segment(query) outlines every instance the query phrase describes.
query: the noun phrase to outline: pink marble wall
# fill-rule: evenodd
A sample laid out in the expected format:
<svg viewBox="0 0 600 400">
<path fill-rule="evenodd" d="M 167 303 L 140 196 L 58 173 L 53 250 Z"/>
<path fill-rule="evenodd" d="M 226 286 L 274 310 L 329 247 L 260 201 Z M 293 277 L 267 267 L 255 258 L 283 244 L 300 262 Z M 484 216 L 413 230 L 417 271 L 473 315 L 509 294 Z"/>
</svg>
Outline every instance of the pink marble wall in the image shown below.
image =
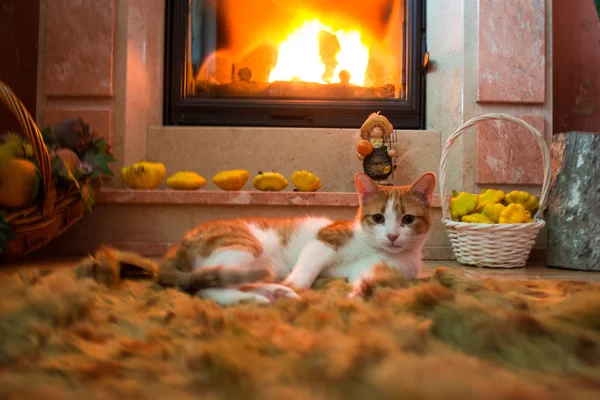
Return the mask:
<svg viewBox="0 0 600 400">
<path fill-rule="evenodd" d="M 546 28 L 550 0 L 479 0 L 477 12 L 477 65 L 474 71 L 476 77 L 477 103 L 471 106 L 473 114 L 496 113 L 505 113 L 519 117 L 532 125 L 548 140 L 549 134 L 552 94 L 547 88 L 552 57 L 547 52 L 546 41 L 552 37 L 551 29 Z M 478 124 L 476 130 L 474 180 L 479 186 L 529 185 L 527 190 L 537 191 L 542 182 L 543 170 L 541 152 L 534 138 L 525 129 L 506 122 L 491 121 Z"/>
<path fill-rule="evenodd" d="M 37 52 L 39 17 L 39 0 L 1 0 L 0 5 L 0 78 L 21 100 L 30 114 L 35 117 L 36 111 L 37 80 L 36 82 L 38 56 Z M 0 133 L 10 130 L 20 131 L 21 127 L 8 108 L 0 104 Z"/>
<path fill-rule="evenodd" d="M 52 123 L 65 116 L 85 115 L 96 130 L 108 132 L 118 162 L 115 167 L 142 159 L 147 156 L 148 127 L 162 123 L 162 86 L 164 2 L 147 0 L 116 1 L 70 0 L 41 0 L 45 7 L 45 55 L 42 123 Z M 480 112 L 505 111 L 500 103 L 511 102 L 521 107 L 516 115 L 539 116 L 545 112 L 546 91 L 545 87 L 546 43 L 545 37 L 546 9 L 545 0 L 479 0 L 476 18 L 465 17 L 459 23 L 470 29 L 474 21 L 479 21 L 476 28 L 478 64 L 472 76 L 476 76 L 477 98 Z M 530 142 L 518 132 L 511 136 L 495 128 L 483 127 L 479 129 L 476 152 L 466 149 L 456 157 L 462 157 L 468 165 L 470 159 L 477 160 L 476 180 L 483 183 L 536 184 L 539 180 L 539 171 L 534 168 L 536 161 L 523 161 L 522 153 Z M 458 100 L 471 102 L 464 107 L 473 107 L 473 97 L 452 99 L 452 116 L 445 119 L 428 116 L 428 125 L 448 135 L 466 115 Z M 453 74 L 443 79 L 459 94 L 462 87 L 465 94 L 467 81 L 460 69 L 467 59 L 460 54 L 451 61 Z M 460 52 L 461 46 L 456 35 L 449 39 L 433 28 L 428 39 L 438 44 L 456 41 L 450 53 Z M 458 8 L 452 3 L 432 0 L 428 5 L 428 12 L 434 11 L 441 15 L 448 15 L 448 7 Z M 445 70 L 445 60 L 433 54 L 435 68 L 428 79 L 433 80 Z M 88 66 L 98 67 L 98 76 L 90 77 L 90 70 L 84 67 L 94 52 L 98 52 L 98 59 Z M 435 112 L 437 104 L 449 102 L 447 97 L 441 102 L 428 91 L 428 107 Z M 65 81 L 63 64 L 70 66 L 70 74 Z M 543 116 L 533 120 L 544 131 Z M 517 165 L 516 172 L 510 172 L 513 165 Z"/>
<path fill-rule="evenodd" d="M 40 72 L 43 78 L 39 87 L 38 118 L 41 124 L 79 113 L 100 130 L 112 131 L 113 152 L 119 161 L 115 167 L 137 161 L 159 146 L 148 136 L 149 125 L 161 125 L 164 6 L 164 0 L 84 0 L 72 1 L 74 9 L 69 12 L 70 0 L 42 0 L 42 23 Z M 428 73 L 427 128 L 442 131 L 443 142 L 466 118 L 486 112 L 503 112 L 523 116 L 542 130 L 549 125 L 548 118 L 550 88 L 544 84 L 551 60 L 546 49 L 548 33 L 545 29 L 548 0 L 485 0 L 471 1 L 427 0 L 429 50 L 432 54 L 432 63 Z M 131 191 L 98 198 L 105 202 L 82 222 L 82 227 L 70 231 L 55 243 L 73 251 L 75 241 L 86 241 L 92 250 L 101 242 L 135 241 L 139 247 L 169 241 L 203 219 L 218 217 L 228 218 L 242 214 L 277 215 L 291 214 L 290 208 L 279 205 L 258 206 L 251 200 L 241 207 L 219 204 L 166 205 L 162 204 L 114 204 L 132 197 Z M 490 184 L 535 183 L 539 181 L 536 161 L 522 161 L 533 154 L 529 140 L 519 131 L 508 131 L 491 126 L 480 126 L 477 145 L 473 134 L 462 142 L 473 140 L 473 144 L 457 148 L 452 157 L 457 159 L 449 175 L 452 188 L 471 190 L 461 178 L 469 176 Z M 98 34 L 106 38 L 109 31 L 114 35 L 110 52 L 112 64 L 108 65 L 108 53 L 104 52 L 98 64 L 104 68 L 98 77 L 105 78 L 112 67 L 110 91 L 83 68 L 72 69 L 66 84 L 62 80 L 61 62 L 87 60 Z M 434 236 L 429 245 L 450 255 L 447 239 L 436 208 Z M 355 207 L 319 207 L 313 204 L 302 211 L 351 218 Z M 56 44 L 63 29 L 76 29 L 86 46 L 76 44 L 65 54 L 69 42 L 78 38 L 64 37 L 66 45 Z M 79 82 L 90 83 L 83 94 L 73 89 Z M 65 7 L 67 12 L 57 12 L 56 3 Z M 507 162 L 486 162 L 508 156 Z M 519 175 L 512 174 L 512 165 L 518 165 Z M 59 252 L 58 248 L 47 247 L 51 253 Z M 95 4 L 107 5 L 101 12 Z M 432 153 L 427 161 L 436 163 Z M 73 20 L 83 21 L 73 28 Z M 475 160 L 482 159 L 475 169 Z"/>
<path fill-rule="evenodd" d="M 553 47 L 555 63 L 553 78 L 555 97 L 553 114 L 554 122 L 553 131 L 557 133 L 571 131 L 600 132 L 600 23 L 592 0 L 582 1 L 553 0 L 555 38 Z"/>
<path fill-rule="evenodd" d="M 113 164 L 113 170 L 145 158 L 146 152 L 146 135 L 149 126 L 162 124 L 162 84 L 164 17 L 164 1 L 144 0 L 119 1 L 115 0 L 41 0 L 41 8 L 44 19 L 41 28 L 44 34 L 40 41 L 43 57 L 41 61 L 42 85 L 38 92 L 38 105 L 41 109 L 37 121 L 40 126 L 52 125 L 68 117 L 82 117 L 92 129 L 106 136 L 110 143 L 117 162 Z M 120 185 L 118 174 L 110 184 Z"/>
<path fill-rule="evenodd" d="M 545 103 L 545 0 L 479 0 L 478 31 L 479 48 L 478 61 L 478 86 L 477 99 L 481 102 L 508 103 Z"/>
<path fill-rule="evenodd" d="M 45 67 L 45 95 L 50 96 L 109 96 L 113 94 L 113 55 L 115 14 L 115 0 L 94 0 L 90 1 L 74 0 L 52 0 L 47 2 L 45 41 L 46 50 Z"/>
<path fill-rule="evenodd" d="M 482 184 L 541 184 L 543 177 L 543 168 L 541 152 L 535 139 L 528 131 L 521 127 L 504 121 L 487 121 L 477 125 L 477 183 Z M 544 117 L 538 116 L 518 116 L 541 132 L 545 132 L 545 124 Z"/>
<path fill-rule="evenodd" d="M 128 164 L 142 160 L 146 157 L 147 149 L 147 137 L 148 127 L 162 124 L 163 50 L 164 22 L 164 1 L 150 0 L 129 0 L 127 12 L 126 50 L 127 50 L 125 63 L 120 63 L 121 68 L 125 68 L 126 79 L 122 87 L 123 103 L 119 103 L 119 112 L 125 111 L 122 122 L 117 134 L 121 145 L 116 148 L 119 153 L 119 158 L 123 163 Z"/>
<path fill-rule="evenodd" d="M 40 53 L 44 56 L 40 62 L 41 86 L 38 91 L 38 108 L 37 122 L 40 127 L 51 126 L 69 117 L 74 118 L 82 117 L 84 121 L 90 125 L 90 129 L 106 137 L 109 142 L 113 142 L 113 117 L 115 86 L 114 72 L 115 60 L 115 38 L 117 18 L 117 0 L 41 0 L 41 22 Z"/>
<path fill-rule="evenodd" d="M 80 117 L 89 125 L 91 131 L 108 138 L 109 144 L 111 137 L 110 132 L 112 132 L 112 110 L 85 110 L 63 109 L 52 109 L 48 108 L 44 110 L 44 124 L 52 126 L 59 122 L 69 118 L 76 119 Z"/>
</svg>

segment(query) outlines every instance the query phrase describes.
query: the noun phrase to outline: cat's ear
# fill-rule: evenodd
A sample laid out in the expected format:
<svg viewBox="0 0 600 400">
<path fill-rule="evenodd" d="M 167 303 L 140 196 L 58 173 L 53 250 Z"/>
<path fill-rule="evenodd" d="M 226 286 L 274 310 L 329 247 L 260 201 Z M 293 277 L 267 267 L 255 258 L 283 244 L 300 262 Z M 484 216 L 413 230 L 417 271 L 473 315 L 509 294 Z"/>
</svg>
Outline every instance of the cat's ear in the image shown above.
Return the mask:
<svg viewBox="0 0 600 400">
<path fill-rule="evenodd" d="M 434 189 L 435 188 L 436 178 L 434 174 L 430 172 L 424 174 L 413 183 L 409 189 L 410 193 L 414 196 L 416 200 L 420 202 L 423 206 L 428 207 L 430 206 L 432 201 Z"/>
<path fill-rule="evenodd" d="M 376 183 L 367 175 L 365 173 L 357 172 L 354 178 L 355 185 L 358 192 L 359 202 L 361 206 L 365 204 L 376 197 L 380 191 L 380 190 Z"/>
</svg>

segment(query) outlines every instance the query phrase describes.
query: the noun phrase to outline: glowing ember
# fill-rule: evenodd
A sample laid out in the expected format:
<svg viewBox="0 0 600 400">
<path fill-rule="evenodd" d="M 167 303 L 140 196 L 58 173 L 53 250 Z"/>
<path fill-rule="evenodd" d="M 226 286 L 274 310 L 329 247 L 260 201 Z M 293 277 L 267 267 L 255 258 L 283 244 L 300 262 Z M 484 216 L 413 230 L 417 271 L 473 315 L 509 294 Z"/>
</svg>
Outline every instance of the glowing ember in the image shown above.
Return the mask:
<svg viewBox="0 0 600 400">
<path fill-rule="evenodd" d="M 298 81 L 322 83 L 336 83 L 340 82 L 339 73 L 343 70 L 350 72 L 350 83 L 363 86 L 369 57 L 369 50 L 362 42 L 360 32 L 355 30 L 349 31 L 340 30 L 336 32 L 316 19 L 306 22 L 290 34 L 279 46 L 277 64 L 270 74 L 269 82 L 280 81 Z M 335 42 L 336 50 L 334 64 L 337 63 L 332 75 L 326 73 L 328 68 L 323 59 L 323 32 L 328 32 Z"/>
</svg>

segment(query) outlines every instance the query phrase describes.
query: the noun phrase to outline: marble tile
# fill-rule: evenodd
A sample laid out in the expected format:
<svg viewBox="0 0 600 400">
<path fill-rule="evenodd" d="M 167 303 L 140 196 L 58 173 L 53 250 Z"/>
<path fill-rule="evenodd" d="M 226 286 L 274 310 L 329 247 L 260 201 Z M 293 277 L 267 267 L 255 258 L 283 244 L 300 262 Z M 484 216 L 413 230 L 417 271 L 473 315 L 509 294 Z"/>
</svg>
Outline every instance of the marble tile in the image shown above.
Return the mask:
<svg viewBox="0 0 600 400">
<path fill-rule="evenodd" d="M 566 270 L 546 267 L 544 263 L 540 262 L 529 262 L 525 268 L 513 268 L 509 269 L 495 268 L 482 268 L 467 266 L 451 261 L 447 262 L 469 274 L 482 278 L 489 278 L 523 280 L 550 279 L 571 280 L 600 280 L 600 272 L 594 271 L 582 271 Z"/>
<path fill-rule="evenodd" d="M 47 254 L 57 255 L 58 254 L 62 257 L 70 257 L 75 260 L 88 254 L 92 254 L 98 249 L 100 245 L 107 245 L 123 251 L 131 251 L 147 257 L 160 257 L 166 254 L 171 248 L 180 242 L 176 241 L 182 238 L 183 233 L 171 242 L 166 242 L 142 241 L 138 242 L 130 241 L 109 241 L 105 240 L 100 243 L 94 240 L 71 240 L 67 243 L 64 238 L 57 239 L 52 248 L 44 248 L 39 250 L 36 254 L 41 257 Z M 441 248 L 441 246 L 433 246 L 425 245 L 423 250 L 423 260 L 440 260 L 436 257 L 432 259 L 430 251 L 431 247 Z M 446 262 L 436 261 L 436 265 L 444 266 Z M 449 259 L 451 256 L 451 249 L 447 248 L 450 253 L 447 253 Z M 33 265 L 28 260 L 27 265 Z M 435 251 L 439 254 L 439 250 Z M 434 268 L 429 271 L 434 271 Z"/>
<path fill-rule="evenodd" d="M 260 171 L 277 171 L 289 179 L 293 172 L 300 169 L 306 169 L 319 176 L 323 183 L 322 192 L 354 192 L 354 174 L 362 169 L 362 164 L 356 157 L 356 145 L 360 139 L 359 129 L 289 128 L 218 127 L 149 127 L 147 159 L 164 162 L 169 174 L 186 169 L 192 169 L 208 179 L 206 189 L 218 189 L 211 181 L 212 176 L 222 170 L 243 168 L 249 171 L 251 176 L 244 189 L 252 189 L 252 178 Z M 432 171 L 438 174 L 441 151 L 440 131 L 419 131 L 397 130 L 398 141 L 394 145 L 399 155 L 398 168 L 391 182 L 398 185 L 408 185 L 425 172 Z"/>
<path fill-rule="evenodd" d="M 40 7 L 40 0 L 28 0 L 26 5 L 22 0 L 0 0 L 0 78 L 19 98 L 32 117 L 36 118 L 37 108 L 36 100 L 37 90 L 38 52 L 40 15 L 38 11 Z M 22 129 L 18 121 L 6 106 L 0 104 L 0 131 L 14 130 L 21 131 Z"/>
<path fill-rule="evenodd" d="M 179 243 L 177 242 L 125 242 L 121 243 L 117 243 L 112 246 L 115 248 L 124 251 L 131 251 L 147 257 L 161 257 L 168 253 L 171 249 Z"/>
<path fill-rule="evenodd" d="M 446 234 L 445 228 L 442 226 L 436 226 L 432 230 L 428 243 L 423 250 L 423 258 L 427 260 L 450 260 L 455 259 L 452 247 Z M 434 225 L 436 225 L 436 221 L 434 221 Z"/>
<path fill-rule="evenodd" d="M 126 52 L 121 52 L 115 63 L 115 67 L 123 77 L 117 82 L 117 90 L 122 95 L 115 97 L 115 111 L 125 111 L 122 118 L 115 120 L 115 153 L 118 160 L 116 167 L 121 163 L 128 164 L 144 159 L 148 155 L 146 150 L 148 127 L 162 125 L 163 97 L 163 68 L 164 60 L 163 47 L 165 12 L 165 1 L 149 0 L 128 0 L 124 6 L 121 2 L 120 7 L 126 8 L 126 19 L 119 28 L 123 30 L 122 34 L 126 36 Z"/>
<path fill-rule="evenodd" d="M 600 272 L 563 271 L 545 267 L 540 264 L 532 264 L 520 269 L 521 273 L 516 275 L 512 269 L 510 274 L 504 273 L 505 270 L 474 268 L 466 267 L 454 261 L 445 261 L 425 260 L 419 278 L 431 277 L 439 267 L 447 267 L 460 270 L 473 279 L 485 279 L 489 278 L 509 280 L 537 280 L 541 279 L 572 280 L 600 281 Z M 15 278 L 19 279 L 15 274 L 18 270 L 20 276 L 28 272 L 35 273 L 34 269 L 51 270 L 62 268 L 74 268 L 86 256 L 65 256 L 48 258 L 32 255 L 22 260 L 4 265 L 0 273 L 0 277 L 4 280 Z M 140 254 L 149 254 L 149 257 L 157 261 L 168 251 L 173 244 L 167 243 L 142 244 L 137 243 L 124 243 L 116 248 L 123 250 L 136 252 Z"/>
<path fill-rule="evenodd" d="M 148 204 L 132 203 L 102 203 L 102 194 L 96 191 L 98 201 L 91 214 L 87 214 L 78 224 L 41 249 L 36 253 L 53 256 L 60 255 L 79 255 L 94 251 L 101 244 L 115 245 L 120 248 L 146 249 L 153 252 L 161 250 L 172 243 L 180 241 L 184 234 L 201 223 L 213 220 L 252 217 L 299 217 L 308 215 L 325 216 L 332 219 L 349 220 L 354 218 L 358 209 L 354 206 L 347 206 L 268 204 L 176 204 L 152 203 Z M 433 208 L 432 213 L 432 225 L 431 234 L 425 248 L 425 256 L 430 258 L 451 257 L 450 244 L 441 221 L 441 208 Z M 157 250 L 152 250 L 155 245 Z"/>
<path fill-rule="evenodd" d="M 441 134 L 441 140 L 442 146 L 451 134 L 464 122 L 463 88 L 468 77 L 465 73 L 464 34 L 463 29 L 465 25 L 472 25 L 476 20 L 467 18 L 463 10 L 463 1 L 453 0 L 429 0 L 424 2 L 426 7 L 427 31 L 427 49 L 431 55 L 426 77 L 425 109 L 426 115 L 426 129 L 439 130 Z M 449 188 L 462 188 L 463 164 L 463 139 L 455 142 L 448 164 L 446 181 Z"/>
<path fill-rule="evenodd" d="M 0 273 L 13 273 L 17 268 L 22 270 L 25 269 L 39 268 L 46 269 L 52 269 L 66 267 L 73 267 L 77 265 L 84 256 L 70 256 L 48 257 L 46 256 L 42 257 L 36 252 L 18 260 L 11 261 L 5 264 L 3 264 Z"/>
<path fill-rule="evenodd" d="M 180 191 L 168 189 L 160 190 L 138 190 L 102 188 L 96 195 L 96 203 L 146 204 L 215 205 L 278 205 L 301 206 L 329 206 L 358 207 L 357 193 L 325 192 L 296 192 L 290 191 L 272 192 L 250 191 L 220 191 L 212 190 Z M 434 195 L 432 207 L 440 207 L 440 199 L 438 195 Z"/>
<path fill-rule="evenodd" d="M 478 53 L 478 83 L 477 100 L 481 102 L 506 103 L 545 103 L 545 0 L 479 0 Z"/>
<path fill-rule="evenodd" d="M 541 184 L 543 179 L 543 170 L 542 155 L 538 145 L 533 136 L 523 128 L 508 122 L 500 121 L 485 121 L 477 124 L 477 159 L 476 180 L 478 184 Z M 545 136 L 545 121 L 543 116 L 522 116 L 519 117 L 533 126 Z"/>
<path fill-rule="evenodd" d="M 45 79 L 44 88 L 46 96 L 108 96 L 113 94 L 113 55 L 115 20 L 116 16 L 115 0 L 53 0 L 48 2 L 46 14 L 46 30 Z"/>
<path fill-rule="evenodd" d="M 44 110 L 44 117 L 42 127 L 49 125 L 51 126 L 70 117 L 74 119 L 81 117 L 85 123 L 89 124 L 91 131 L 106 137 L 110 144 L 112 136 L 112 114 L 111 110 L 84 110 L 62 109 L 47 109 Z"/>
<path fill-rule="evenodd" d="M 553 26 L 553 93 L 553 133 L 560 133 L 573 131 L 594 132 L 600 132 L 600 22 L 597 16 L 593 1 L 554 1 L 552 6 L 554 15 Z"/>
</svg>

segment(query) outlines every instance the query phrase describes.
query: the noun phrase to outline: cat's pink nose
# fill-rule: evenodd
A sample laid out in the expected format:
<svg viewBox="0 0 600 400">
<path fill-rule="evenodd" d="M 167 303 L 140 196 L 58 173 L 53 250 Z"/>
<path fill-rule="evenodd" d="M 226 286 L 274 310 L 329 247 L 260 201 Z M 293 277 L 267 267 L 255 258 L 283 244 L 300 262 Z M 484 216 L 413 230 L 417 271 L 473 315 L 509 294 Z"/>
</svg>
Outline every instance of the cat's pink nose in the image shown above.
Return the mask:
<svg viewBox="0 0 600 400">
<path fill-rule="evenodd" d="M 394 243 L 399 236 L 398 234 L 394 234 L 390 233 L 391 234 L 387 234 L 387 236 L 391 243 Z"/>
</svg>

